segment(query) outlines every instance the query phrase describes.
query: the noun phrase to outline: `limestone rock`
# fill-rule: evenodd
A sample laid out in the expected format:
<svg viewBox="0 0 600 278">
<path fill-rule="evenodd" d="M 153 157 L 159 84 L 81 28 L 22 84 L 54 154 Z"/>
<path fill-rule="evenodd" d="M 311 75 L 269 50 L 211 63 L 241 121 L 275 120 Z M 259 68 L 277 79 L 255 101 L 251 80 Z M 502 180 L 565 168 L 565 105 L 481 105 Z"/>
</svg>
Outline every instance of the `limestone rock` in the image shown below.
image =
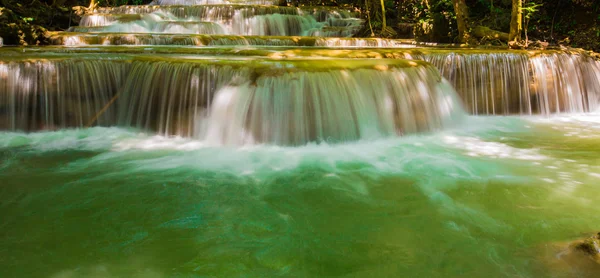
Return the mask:
<svg viewBox="0 0 600 278">
<path fill-rule="evenodd" d="M 600 233 L 591 237 L 570 242 L 562 242 L 549 244 L 541 248 L 541 261 L 549 273 L 570 273 L 573 277 L 592 278 L 596 278 L 600 272 Z"/>
<path fill-rule="evenodd" d="M 582 252 L 586 255 L 591 259 L 597 263 L 600 264 L 600 233 L 599 233 L 595 235 L 582 241 L 575 243 L 573 247 L 576 250 Z"/>
</svg>

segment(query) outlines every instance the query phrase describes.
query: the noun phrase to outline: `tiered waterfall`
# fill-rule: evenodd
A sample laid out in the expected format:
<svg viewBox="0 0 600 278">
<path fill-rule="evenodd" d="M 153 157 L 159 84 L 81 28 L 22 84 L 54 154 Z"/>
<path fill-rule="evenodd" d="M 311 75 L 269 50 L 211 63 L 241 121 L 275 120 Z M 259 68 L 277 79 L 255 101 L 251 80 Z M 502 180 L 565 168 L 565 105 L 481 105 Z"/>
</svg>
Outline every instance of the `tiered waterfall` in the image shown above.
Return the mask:
<svg viewBox="0 0 600 278">
<path fill-rule="evenodd" d="M 572 113 L 595 111 L 600 104 L 600 63 L 581 52 L 543 51 L 470 50 L 422 46 L 408 41 L 352 37 L 365 23 L 355 11 L 337 7 L 303 7 L 277 6 L 272 1 L 156 0 L 151 5 L 98 8 L 82 17 L 79 25 L 51 36 L 55 47 L 19 49 L 5 46 L 0 52 L 0 129 L 32 131 L 101 125 L 132 127 L 167 135 L 192 136 L 212 143 L 233 145 L 263 143 L 287 145 L 298 145 L 316 141 L 341 142 L 432 131 L 460 123 L 463 107 L 470 113 L 488 115 Z"/>
</svg>

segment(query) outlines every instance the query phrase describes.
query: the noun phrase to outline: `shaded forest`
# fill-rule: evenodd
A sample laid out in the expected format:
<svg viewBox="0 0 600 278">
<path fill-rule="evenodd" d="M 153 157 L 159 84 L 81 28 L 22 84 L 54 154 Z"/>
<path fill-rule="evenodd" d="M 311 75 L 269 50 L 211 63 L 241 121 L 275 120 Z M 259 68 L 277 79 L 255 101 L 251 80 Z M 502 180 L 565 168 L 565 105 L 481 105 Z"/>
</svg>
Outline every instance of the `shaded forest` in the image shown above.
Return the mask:
<svg viewBox="0 0 600 278">
<path fill-rule="evenodd" d="M 359 0 L 299 0 L 287 1 L 283 0 L 280 5 L 331 5 L 360 11 L 361 15 L 367 23 L 358 35 L 362 37 L 413 38 L 417 41 L 477 45 L 508 46 L 515 48 L 542 48 L 550 46 L 562 45 L 600 51 L 600 1 L 594 0 Z M 0 0 L 0 37 L 4 38 L 4 44 L 42 45 L 47 43 L 48 34 L 53 31 L 62 31 L 73 25 L 77 25 L 80 17 L 90 6 L 90 0 Z M 95 0 L 93 5 L 108 6 L 148 4 L 151 0 Z"/>
</svg>

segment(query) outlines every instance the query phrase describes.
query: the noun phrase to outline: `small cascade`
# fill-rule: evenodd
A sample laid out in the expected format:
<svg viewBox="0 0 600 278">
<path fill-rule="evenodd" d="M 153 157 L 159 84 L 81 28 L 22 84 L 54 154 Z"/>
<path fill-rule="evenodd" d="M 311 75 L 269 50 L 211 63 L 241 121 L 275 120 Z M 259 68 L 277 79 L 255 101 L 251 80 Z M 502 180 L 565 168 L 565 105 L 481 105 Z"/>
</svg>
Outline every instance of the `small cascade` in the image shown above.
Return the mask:
<svg viewBox="0 0 600 278">
<path fill-rule="evenodd" d="M 413 58 L 422 59 L 432 63 L 440 70 L 441 74 L 451 82 L 467 105 L 468 110 L 475 114 L 495 115 L 518 114 L 542 114 L 584 112 L 597 110 L 600 103 L 600 63 L 586 56 L 574 53 L 555 52 L 541 53 L 512 52 L 488 53 L 445 51 L 447 52 L 414 55 Z"/>
<path fill-rule="evenodd" d="M 414 43 L 404 40 L 383 39 L 379 38 L 318 38 L 315 42 L 314 46 L 333 47 L 371 47 L 394 48 L 412 48 L 416 47 Z"/>
<path fill-rule="evenodd" d="M 160 134 L 193 137 L 198 131 L 196 119 L 207 114 L 206 111 L 212 102 L 214 92 L 223 87 L 236 76 L 250 76 L 250 68 L 241 68 L 235 69 L 229 65 L 223 64 L 189 63 L 175 63 L 167 61 L 136 61 L 133 66 L 123 90 L 126 94 L 119 100 L 119 126 L 131 126 L 147 130 L 154 130 Z"/>
<path fill-rule="evenodd" d="M 204 5 L 227 4 L 236 4 L 257 5 L 275 5 L 280 1 L 270 0 L 155 0 L 149 5 Z"/>
<path fill-rule="evenodd" d="M 226 34 L 225 29 L 219 24 L 211 22 L 176 21 L 163 21 L 159 22 L 137 21 L 138 22 L 133 22 L 96 27 L 86 27 L 78 26 L 69 28 L 69 32 L 88 33 L 148 33 L 157 34 L 161 33 L 174 34 Z"/>
<path fill-rule="evenodd" d="M 55 45 L 75 46 L 98 45 L 176 45 L 199 46 L 232 46 L 243 45 L 266 46 L 301 46 L 334 47 L 353 48 L 364 47 L 413 48 L 417 46 L 410 41 L 373 38 L 331 38 L 311 37 L 289 36 L 254 36 L 220 35 L 178 34 L 135 34 L 113 33 L 93 33 L 63 32 L 51 36 L 50 41 Z"/>
<path fill-rule="evenodd" d="M 247 81 L 227 86 L 219 90 L 214 97 L 206 125 L 201 130 L 202 137 L 206 142 L 217 144 L 237 145 L 263 143 L 273 143 L 281 145 L 301 145 L 310 142 L 343 142 L 437 130 L 447 125 L 456 119 L 461 110 L 460 106 L 453 96 L 453 89 L 439 81 L 435 75 L 422 69 L 412 70 L 394 70 L 361 69 L 323 72 L 299 72 L 287 73 L 280 76 L 267 76 L 258 78 L 254 83 Z"/>
<path fill-rule="evenodd" d="M 212 143 L 237 145 L 242 144 L 271 143 L 283 145 L 297 145 L 317 141 L 345 141 L 435 130 L 443 127 L 456 120 L 462 110 L 455 98 L 453 88 L 444 84 L 434 68 L 422 63 L 398 61 L 388 64 L 364 60 L 342 61 L 328 60 L 325 67 L 320 60 L 310 61 L 303 60 L 295 62 L 262 62 L 241 68 L 220 64 L 199 64 L 168 61 L 158 62 L 135 62 L 124 91 L 138 92 L 120 100 L 119 124 L 157 131 L 158 133 L 197 137 Z"/>
<path fill-rule="evenodd" d="M 98 7 L 93 14 L 84 15 L 83 20 L 88 17 L 97 17 L 95 18 L 129 15 L 136 16 L 158 12 L 167 14 L 171 14 L 179 18 L 189 18 L 191 17 L 200 18 L 206 21 L 218 21 L 231 20 L 236 14 L 240 14 L 246 18 L 250 18 L 254 16 L 272 14 L 303 15 L 309 15 L 319 22 L 324 22 L 339 19 L 346 20 L 358 18 L 359 14 L 341 8 L 322 6 L 317 6 L 313 7 L 309 6 L 296 7 L 263 5 L 250 5 L 247 4 L 243 5 L 142 5 L 107 7 Z"/>
<path fill-rule="evenodd" d="M 322 24 L 319 23 L 311 17 L 307 17 L 296 15 L 291 15 L 272 14 L 268 15 L 263 15 L 252 17 L 247 24 L 242 24 L 234 27 L 234 34 L 266 36 L 298 36 L 307 35 L 311 29 L 322 29 Z"/>
<path fill-rule="evenodd" d="M 294 36 L 339 36 L 348 37 L 353 35 L 361 28 L 363 20 L 355 17 L 349 12 L 326 8 L 301 8 L 269 6 L 230 5 L 191 5 L 189 6 L 125 6 L 114 8 L 101 8 L 96 11 L 98 13 L 85 15 L 82 19 L 79 27 L 74 27 L 69 30 L 75 32 L 113 33 L 161 33 L 184 34 L 220 34 L 243 35 Z"/>
<path fill-rule="evenodd" d="M 85 15 L 82 19 L 83 21 L 87 17 L 93 17 L 98 18 L 105 17 L 112 18 L 116 15 L 134 15 L 136 16 L 158 12 L 166 14 L 171 14 L 179 18 L 198 18 L 207 21 L 222 21 L 231 20 L 235 14 L 240 14 L 247 18 L 259 15 L 274 14 L 282 14 L 299 15 L 302 10 L 298 8 L 279 6 L 263 6 L 241 5 L 207 5 L 185 6 L 137 5 L 135 6 L 101 7 L 96 9 L 94 14 Z"/>
<path fill-rule="evenodd" d="M 128 14 L 103 16 L 95 15 L 88 15 L 83 17 L 80 26 L 71 27 L 68 31 L 73 32 L 100 33 L 158 33 L 181 34 L 226 34 L 227 32 L 222 25 L 215 22 L 196 20 L 190 19 L 182 20 L 171 14 L 158 11 L 153 13 L 133 15 Z"/>
<path fill-rule="evenodd" d="M 531 79 L 530 94 L 534 97 L 533 101 L 534 105 L 534 111 L 544 114 L 567 112 L 581 112 L 596 111 L 600 106 L 600 63 L 590 58 L 579 55 L 552 54 L 548 55 L 538 55 L 532 58 L 530 62 Z"/>
<path fill-rule="evenodd" d="M 142 20 L 142 16 L 145 14 L 87 14 L 82 17 L 80 21 L 79 26 L 75 26 L 71 28 L 79 27 L 81 28 L 90 27 L 88 28 L 95 27 L 102 27 L 117 23 L 125 23 Z"/>
<path fill-rule="evenodd" d="M 16 130 L 29 131 L 75 127 L 83 127 L 91 123 L 93 119 L 113 97 L 123 85 L 131 64 L 118 59 L 108 60 L 95 60 L 99 57 L 89 57 L 85 59 L 47 60 L 20 61 L 10 62 L 0 61 L 0 130 Z M 96 123 L 100 125 L 110 125 L 115 122 L 116 110 L 113 106 L 109 108 L 97 118 Z"/>
<path fill-rule="evenodd" d="M 86 33 L 62 33 L 51 37 L 50 36 L 50 41 L 56 45 L 74 46 L 97 45 L 179 45 L 198 46 L 209 45 L 210 40 L 207 41 L 205 35 L 191 36 L 193 35 L 149 34 L 133 34 L 111 33 L 94 34 Z"/>
</svg>

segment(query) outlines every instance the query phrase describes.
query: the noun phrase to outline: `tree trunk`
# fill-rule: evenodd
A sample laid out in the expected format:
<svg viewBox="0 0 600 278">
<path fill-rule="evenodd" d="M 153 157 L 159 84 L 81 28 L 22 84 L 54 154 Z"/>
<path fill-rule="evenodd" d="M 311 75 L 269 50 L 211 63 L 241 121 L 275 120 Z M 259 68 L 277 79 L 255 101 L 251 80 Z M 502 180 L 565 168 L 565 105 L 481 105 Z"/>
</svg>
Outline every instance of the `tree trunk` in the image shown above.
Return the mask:
<svg viewBox="0 0 600 278">
<path fill-rule="evenodd" d="M 370 33 L 371 31 L 371 37 L 374 37 L 375 35 L 375 33 L 374 33 L 371 21 L 370 10 L 370 4 L 368 0 L 365 0 L 365 8 L 368 22 Z"/>
<path fill-rule="evenodd" d="M 522 26 L 522 0 L 512 0 L 512 8 L 510 28 L 509 39 L 511 41 L 517 41 L 521 40 L 521 35 L 523 27 Z"/>
<path fill-rule="evenodd" d="M 468 20 L 468 10 L 466 5 L 465 0 L 453 0 L 454 12 L 455 10 L 457 24 L 459 35 L 458 40 L 462 43 L 467 43 L 469 36 L 469 27 L 467 22 Z"/>
<path fill-rule="evenodd" d="M 380 0 L 382 12 L 382 33 L 384 33 L 386 28 L 387 28 L 386 19 L 386 13 L 385 9 L 384 0 Z"/>
</svg>

